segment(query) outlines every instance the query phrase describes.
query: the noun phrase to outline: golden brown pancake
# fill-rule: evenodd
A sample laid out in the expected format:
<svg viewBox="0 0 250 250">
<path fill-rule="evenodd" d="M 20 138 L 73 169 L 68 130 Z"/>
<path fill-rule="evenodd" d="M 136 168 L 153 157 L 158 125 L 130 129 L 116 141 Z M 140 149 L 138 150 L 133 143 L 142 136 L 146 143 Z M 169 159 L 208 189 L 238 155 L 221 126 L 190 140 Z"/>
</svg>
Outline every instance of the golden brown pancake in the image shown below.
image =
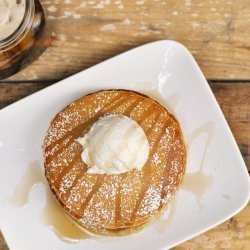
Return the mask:
<svg viewBox="0 0 250 250">
<path fill-rule="evenodd" d="M 98 234 L 116 234 L 143 225 L 160 212 L 176 192 L 183 178 L 186 162 L 186 150 L 180 126 L 176 118 L 157 102 L 146 96 L 135 92 L 123 90 L 110 90 L 93 93 L 85 96 L 70 105 L 57 115 L 51 123 L 45 138 L 44 145 L 45 173 L 51 189 L 55 197 L 69 215 L 83 228 Z M 133 170 L 127 173 L 110 175 L 102 174 L 93 174 L 87 173 L 87 165 L 81 160 L 82 147 L 75 139 L 84 136 L 98 119 L 109 114 L 125 115 L 136 121 L 142 128 L 147 136 L 150 146 L 148 159 L 141 171 Z"/>
</svg>

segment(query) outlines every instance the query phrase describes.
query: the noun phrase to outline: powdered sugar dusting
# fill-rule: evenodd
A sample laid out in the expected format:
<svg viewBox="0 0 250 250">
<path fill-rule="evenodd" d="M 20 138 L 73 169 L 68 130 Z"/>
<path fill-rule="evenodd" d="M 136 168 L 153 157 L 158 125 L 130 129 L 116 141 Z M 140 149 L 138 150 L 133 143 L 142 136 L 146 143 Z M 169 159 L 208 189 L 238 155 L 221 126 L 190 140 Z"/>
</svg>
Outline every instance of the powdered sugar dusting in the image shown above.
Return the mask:
<svg viewBox="0 0 250 250">
<path fill-rule="evenodd" d="M 144 196 L 144 198 L 140 208 L 137 213 L 137 215 L 142 216 L 147 215 L 150 213 L 157 211 L 161 201 L 161 186 L 154 187 L 150 186 L 147 190 Z"/>
<path fill-rule="evenodd" d="M 78 215 L 78 222 L 84 227 L 103 232 L 109 228 L 123 228 L 129 223 L 143 223 L 156 213 L 162 205 L 168 202 L 176 191 L 184 173 L 185 165 L 185 149 L 178 125 L 164 109 L 145 97 L 134 93 L 114 91 L 106 91 L 87 96 L 69 106 L 55 118 L 48 131 L 44 144 L 47 176 L 56 192 L 68 211 L 72 211 Z M 86 173 L 86 165 L 81 162 L 80 155 L 82 149 L 80 144 L 76 142 L 77 138 L 87 132 L 86 125 L 91 120 L 93 124 L 100 117 L 111 113 L 127 115 L 139 123 L 147 135 L 150 146 L 150 158 L 148 162 L 150 169 L 148 182 L 144 193 L 142 193 L 146 171 L 131 171 L 122 177 L 118 175 L 105 176 L 100 182 L 100 175 Z M 177 155 L 170 152 L 177 152 Z"/>
<path fill-rule="evenodd" d="M 162 162 L 161 161 L 161 160 L 158 154 L 156 152 L 153 156 L 153 162 L 156 166 L 157 165 Z"/>
</svg>

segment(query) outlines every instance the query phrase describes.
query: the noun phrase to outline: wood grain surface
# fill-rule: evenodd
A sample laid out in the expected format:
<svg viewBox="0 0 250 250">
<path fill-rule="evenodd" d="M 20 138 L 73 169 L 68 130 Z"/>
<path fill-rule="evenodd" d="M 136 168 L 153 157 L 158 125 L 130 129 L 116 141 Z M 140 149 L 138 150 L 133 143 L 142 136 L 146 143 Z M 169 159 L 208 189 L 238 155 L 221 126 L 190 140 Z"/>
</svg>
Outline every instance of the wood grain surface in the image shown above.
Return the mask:
<svg viewBox="0 0 250 250">
<path fill-rule="evenodd" d="M 153 41 L 165 39 L 175 40 L 183 44 L 191 51 L 204 73 L 221 107 L 238 144 L 247 166 L 250 172 L 250 19 L 250 0 L 205 0 L 112 0 L 40 0 L 47 15 L 47 25 L 51 32 L 52 42 L 50 47 L 35 62 L 19 73 L 12 77 L 0 82 L 0 109 L 26 96 L 50 85 L 57 81 L 111 57 L 135 47 Z M 173 249 L 250 249 L 250 203 L 248 206 L 235 216 L 219 226 L 199 236 L 176 247 Z M 0 250 L 9 249 L 0 233 Z"/>
<path fill-rule="evenodd" d="M 206 77 L 210 79 L 250 79 L 250 38 L 249 34 L 250 20 L 250 0 L 209 0 L 205 1 L 195 0 L 99 0 L 86 1 L 80 0 L 42 0 L 41 2 L 47 14 L 47 22 L 52 34 L 52 46 L 33 64 L 12 79 L 18 80 L 43 79 L 61 79 L 131 48 L 153 41 L 161 39 L 172 39 L 184 44 L 193 54 L 201 67 Z"/>
</svg>

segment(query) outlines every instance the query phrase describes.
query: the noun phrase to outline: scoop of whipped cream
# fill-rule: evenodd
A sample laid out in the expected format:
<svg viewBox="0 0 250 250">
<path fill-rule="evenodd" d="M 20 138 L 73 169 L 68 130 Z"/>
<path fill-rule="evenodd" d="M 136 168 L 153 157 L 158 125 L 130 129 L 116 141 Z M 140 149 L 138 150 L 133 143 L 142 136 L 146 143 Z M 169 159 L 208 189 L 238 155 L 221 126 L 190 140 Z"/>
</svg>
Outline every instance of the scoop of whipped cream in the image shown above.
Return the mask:
<svg viewBox="0 0 250 250">
<path fill-rule="evenodd" d="M 18 28 L 22 21 L 24 17 L 25 12 L 26 2 L 25 0 L 18 0 L 20 1 L 14 0 L 0 0 L 0 41 L 6 38 L 12 34 Z"/>
<path fill-rule="evenodd" d="M 125 173 L 131 171 L 132 169 L 141 170 L 148 158 L 149 152 L 149 145 L 147 137 L 145 133 L 138 123 L 126 116 L 120 115 L 107 115 L 95 122 L 87 134 L 83 137 L 76 140 L 82 145 L 83 149 L 81 156 L 83 162 L 87 164 L 88 168 L 88 173 L 103 174 L 116 174 Z"/>
</svg>

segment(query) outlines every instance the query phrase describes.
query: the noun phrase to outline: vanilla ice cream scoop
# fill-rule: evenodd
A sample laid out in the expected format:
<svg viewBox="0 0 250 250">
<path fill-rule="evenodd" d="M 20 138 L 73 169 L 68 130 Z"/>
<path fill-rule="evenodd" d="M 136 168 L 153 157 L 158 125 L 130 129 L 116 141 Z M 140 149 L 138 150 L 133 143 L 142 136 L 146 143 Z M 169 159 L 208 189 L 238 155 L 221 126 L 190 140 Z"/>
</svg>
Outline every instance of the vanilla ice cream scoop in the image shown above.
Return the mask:
<svg viewBox="0 0 250 250">
<path fill-rule="evenodd" d="M 83 137 L 76 140 L 82 145 L 83 149 L 81 156 L 83 162 L 87 164 L 88 168 L 88 173 L 103 174 L 116 174 L 125 173 L 131 171 L 132 169 L 141 170 L 148 158 L 149 152 L 149 145 L 147 137 L 145 133 L 138 123 L 126 116 L 120 115 L 107 115 L 95 122 L 87 134 Z"/>
</svg>

